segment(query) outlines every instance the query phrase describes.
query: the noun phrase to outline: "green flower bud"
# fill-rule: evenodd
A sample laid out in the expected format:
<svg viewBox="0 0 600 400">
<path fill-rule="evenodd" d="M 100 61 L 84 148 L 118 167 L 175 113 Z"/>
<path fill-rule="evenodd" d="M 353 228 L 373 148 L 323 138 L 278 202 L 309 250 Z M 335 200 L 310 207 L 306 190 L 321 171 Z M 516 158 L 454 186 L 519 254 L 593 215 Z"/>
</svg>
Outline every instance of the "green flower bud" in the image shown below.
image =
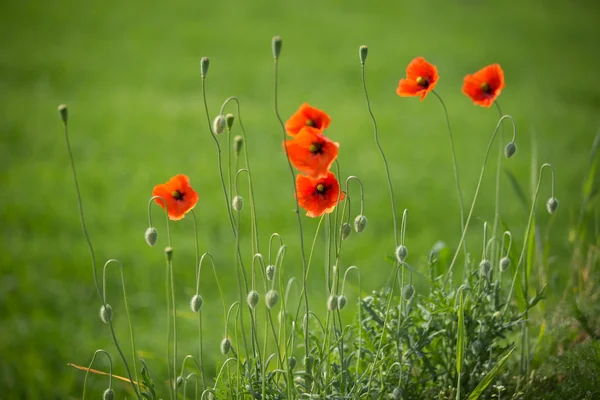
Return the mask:
<svg viewBox="0 0 600 400">
<path fill-rule="evenodd" d="M 112 321 L 113 314 L 113 310 L 111 306 L 107 303 L 105 305 L 101 306 L 100 311 L 100 319 L 106 324 L 107 324 L 111 321 Z"/>
<path fill-rule="evenodd" d="M 254 290 L 253 290 L 249 292 L 247 296 L 247 302 L 250 308 L 254 309 L 257 305 L 259 301 L 259 297 L 260 297 L 258 292 Z"/>
<path fill-rule="evenodd" d="M 344 223 L 341 228 L 341 236 L 342 240 L 345 240 L 350 234 L 352 230 L 352 228 L 350 224 L 348 223 Z"/>
<path fill-rule="evenodd" d="M 278 293 L 274 290 L 269 290 L 266 295 L 265 300 L 266 304 L 269 309 L 271 309 L 277 305 L 279 297 Z"/>
<path fill-rule="evenodd" d="M 228 338 L 224 338 L 221 343 L 220 348 L 220 350 L 223 355 L 227 355 L 231 349 L 231 343 L 229 339 Z"/>
<path fill-rule="evenodd" d="M 167 259 L 169 261 L 171 261 L 173 256 L 173 248 L 171 246 L 167 246 L 164 251 Z"/>
<path fill-rule="evenodd" d="M 480 272 L 483 276 L 488 277 L 491 271 L 491 264 L 489 260 L 485 259 L 484 259 L 479 263 Z"/>
<path fill-rule="evenodd" d="M 357 233 L 360 233 L 366 228 L 367 224 L 367 218 L 363 215 L 359 215 L 355 218 L 354 223 L 354 228 Z"/>
<path fill-rule="evenodd" d="M 201 310 L 203 303 L 203 298 L 198 294 L 197 294 L 193 296 L 190 303 L 191 310 L 194 312 L 198 312 Z"/>
<path fill-rule="evenodd" d="M 555 197 L 551 197 L 547 202 L 546 207 L 547 205 L 547 210 L 550 214 L 554 214 L 557 209 L 559 205 L 558 201 Z"/>
<path fill-rule="evenodd" d="M 295 368 L 297 362 L 295 357 L 291 356 L 293 357 L 289 357 L 288 360 L 289 369 L 292 370 Z"/>
<path fill-rule="evenodd" d="M 182 386 L 183 386 L 184 380 L 185 379 L 181 376 L 178 376 L 176 379 L 174 386 L 175 391 L 176 390 Z"/>
<path fill-rule="evenodd" d="M 153 246 L 156 244 L 157 240 L 158 234 L 157 230 L 153 227 L 149 227 L 145 232 L 145 239 L 146 241 L 149 246 Z"/>
<path fill-rule="evenodd" d="M 406 285 L 405 285 L 402 291 L 402 293 L 404 300 L 408 301 L 409 300 L 413 297 L 415 291 L 413 285 L 409 284 L 408 284 Z"/>
<path fill-rule="evenodd" d="M 330 311 L 334 311 L 337 309 L 338 305 L 338 299 L 336 295 L 330 295 L 328 299 L 327 306 L 329 310 Z"/>
<path fill-rule="evenodd" d="M 399 246 L 398 246 L 395 253 L 397 258 L 398 262 L 403 262 L 407 256 L 408 255 L 408 251 L 406 247 L 407 246 L 401 245 Z"/>
<path fill-rule="evenodd" d="M 506 257 L 502 257 L 500 261 L 500 271 L 503 272 L 507 270 L 510 266 L 511 263 L 510 258 Z"/>
<path fill-rule="evenodd" d="M 225 117 L 227 125 L 228 130 L 232 130 L 231 129 L 233 125 L 234 121 L 235 118 L 233 114 L 229 113 L 225 116 Z"/>
<path fill-rule="evenodd" d="M 114 392 L 110 387 L 103 392 L 103 400 L 114 400 Z"/>
<path fill-rule="evenodd" d="M 68 121 L 68 109 L 67 105 L 63 104 L 62 104 L 58 106 L 58 110 L 59 112 L 63 123 L 66 125 Z"/>
<path fill-rule="evenodd" d="M 213 130 L 216 135 L 218 135 L 222 133 L 225 129 L 227 124 L 224 116 L 220 114 L 215 117 L 215 118 L 213 122 Z"/>
<path fill-rule="evenodd" d="M 275 35 L 272 39 L 272 51 L 274 59 L 278 59 L 280 55 L 282 46 L 282 41 L 280 37 Z"/>
<path fill-rule="evenodd" d="M 512 142 L 512 141 L 508 143 L 505 148 L 505 154 L 506 158 L 511 158 L 514 154 L 516 151 L 516 146 L 515 142 Z"/>
<path fill-rule="evenodd" d="M 239 154 L 240 150 L 241 151 L 243 144 L 243 137 L 239 135 L 236 135 L 233 140 L 233 148 L 236 154 Z"/>
<path fill-rule="evenodd" d="M 368 53 L 368 47 L 365 45 L 361 45 L 359 49 L 359 57 L 361 64 L 364 64 L 366 60 Z"/>
<path fill-rule="evenodd" d="M 208 57 L 202 57 L 201 62 L 201 74 L 202 78 L 205 78 L 207 74 L 209 67 L 210 61 Z"/>
<path fill-rule="evenodd" d="M 242 197 L 238 195 L 235 195 L 232 201 L 232 207 L 235 211 L 240 212 L 243 208 L 244 202 Z"/>
<path fill-rule="evenodd" d="M 338 298 L 338 307 L 340 310 L 344 309 L 347 303 L 347 301 L 346 296 L 342 295 L 341 294 Z"/>
<path fill-rule="evenodd" d="M 273 265 L 268 265 L 266 268 L 266 274 L 267 280 L 272 281 L 274 277 L 275 271 L 275 266 Z"/>
</svg>

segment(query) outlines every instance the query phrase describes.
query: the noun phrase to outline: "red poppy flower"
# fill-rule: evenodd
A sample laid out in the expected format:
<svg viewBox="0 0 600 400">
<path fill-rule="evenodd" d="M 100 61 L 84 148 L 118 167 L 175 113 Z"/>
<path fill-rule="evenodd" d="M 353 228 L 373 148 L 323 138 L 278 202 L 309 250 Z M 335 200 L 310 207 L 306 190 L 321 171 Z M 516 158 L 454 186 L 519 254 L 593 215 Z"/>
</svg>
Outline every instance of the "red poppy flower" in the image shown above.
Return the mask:
<svg viewBox="0 0 600 400">
<path fill-rule="evenodd" d="M 464 83 L 462 88 L 462 92 L 469 97 L 470 97 L 475 104 L 486 107 L 490 107 L 500 94 L 505 85 L 504 78 L 504 73 L 499 64 L 493 64 L 483 68 L 472 75 L 467 75 L 464 79 Z"/>
<path fill-rule="evenodd" d="M 339 144 L 331 140 L 325 136 L 316 132 L 312 129 L 304 127 L 292 140 L 286 140 L 285 144 L 290 161 L 295 168 L 304 173 L 316 178 L 327 174 L 332 164 L 337 157 L 338 153 Z"/>
<path fill-rule="evenodd" d="M 410 97 L 421 96 L 421 100 L 423 100 L 427 94 L 435 88 L 439 77 L 436 67 L 428 62 L 422 57 L 417 57 L 410 62 L 406 69 L 406 79 L 401 79 L 396 91 L 399 96 L 406 97 Z"/>
<path fill-rule="evenodd" d="M 334 209 L 338 202 L 338 195 L 341 201 L 344 197 L 343 191 L 340 197 L 340 188 L 339 183 L 333 173 L 329 172 L 325 176 L 318 178 L 314 178 L 304 175 L 298 175 L 296 181 L 296 185 L 298 204 L 307 211 L 307 216 L 315 218 L 327 213 L 331 213 Z"/>
<path fill-rule="evenodd" d="M 187 212 L 193 209 L 197 202 L 199 197 L 198 195 L 189 184 L 189 178 L 185 175 L 179 174 L 170 179 L 167 183 L 156 185 L 153 190 L 153 196 L 161 196 L 162 198 L 156 198 L 155 202 L 163 208 L 165 208 L 165 201 L 167 206 L 168 215 L 171 220 L 179 220 L 183 218 Z"/>
<path fill-rule="evenodd" d="M 285 124 L 286 131 L 290 136 L 294 136 L 299 133 L 302 128 L 308 127 L 313 128 L 316 132 L 320 133 L 330 125 L 331 120 L 330 116 L 323 111 L 313 107 L 307 103 L 303 103 L 300 107 L 290 118 Z"/>
</svg>

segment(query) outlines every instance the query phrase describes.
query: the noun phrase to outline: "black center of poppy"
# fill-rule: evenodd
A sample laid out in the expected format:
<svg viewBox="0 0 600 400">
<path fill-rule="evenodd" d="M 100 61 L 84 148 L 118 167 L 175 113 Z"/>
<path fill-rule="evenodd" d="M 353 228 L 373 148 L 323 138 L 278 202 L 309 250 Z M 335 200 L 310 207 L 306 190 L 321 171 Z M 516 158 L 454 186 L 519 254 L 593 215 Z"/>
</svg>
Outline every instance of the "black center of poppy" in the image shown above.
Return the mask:
<svg viewBox="0 0 600 400">
<path fill-rule="evenodd" d="M 312 154 L 322 154 L 323 152 L 323 146 L 321 143 L 315 142 L 310 145 L 309 150 Z"/>
<path fill-rule="evenodd" d="M 418 77 L 417 77 L 416 81 L 418 85 L 426 89 L 429 85 L 429 81 L 428 79 L 421 76 L 420 76 Z"/>
<path fill-rule="evenodd" d="M 324 197 L 325 199 L 327 191 L 332 187 L 330 185 L 326 185 L 322 183 L 320 183 L 315 186 L 315 190 L 314 194 L 322 197 L 323 199 Z"/>
<path fill-rule="evenodd" d="M 486 93 L 489 94 L 492 92 L 492 89 L 489 83 L 485 82 L 481 84 L 481 90 Z"/>
<path fill-rule="evenodd" d="M 178 190 L 176 190 L 172 192 L 172 197 L 176 200 L 183 200 L 184 196 L 184 194 Z"/>
<path fill-rule="evenodd" d="M 312 119 L 308 119 L 305 124 L 306 126 L 315 127 L 316 127 L 316 123 Z"/>
</svg>

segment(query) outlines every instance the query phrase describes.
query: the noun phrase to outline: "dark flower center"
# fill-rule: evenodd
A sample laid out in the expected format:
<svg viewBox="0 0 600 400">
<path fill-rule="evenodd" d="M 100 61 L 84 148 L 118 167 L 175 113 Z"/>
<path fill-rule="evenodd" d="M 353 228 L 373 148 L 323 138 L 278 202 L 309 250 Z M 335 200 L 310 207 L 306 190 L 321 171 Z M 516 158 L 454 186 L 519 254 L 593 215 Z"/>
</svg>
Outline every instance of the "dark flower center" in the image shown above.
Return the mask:
<svg viewBox="0 0 600 400">
<path fill-rule="evenodd" d="M 316 127 L 316 123 L 312 119 L 308 119 L 305 123 L 306 126 L 315 127 Z"/>
<path fill-rule="evenodd" d="M 482 91 L 486 93 L 486 94 L 490 94 L 492 91 L 492 89 L 489 83 L 485 82 L 483 83 L 482 83 L 480 87 Z"/>
<path fill-rule="evenodd" d="M 323 146 L 321 143 L 315 142 L 310 145 L 309 150 L 312 154 L 322 154 L 323 152 Z"/>
<path fill-rule="evenodd" d="M 417 77 L 416 81 L 418 85 L 426 89 L 429 85 L 429 81 L 427 78 L 420 76 L 418 77 Z"/>
<path fill-rule="evenodd" d="M 172 197 L 176 200 L 183 200 L 184 196 L 184 195 L 181 191 L 177 190 L 176 190 L 172 192 Z"/>
<path fill-rule="evenodd" d="M 325 194 L 326 190 L 327 192 L 327 188 L 324 184 L 320 183 L 316 185 L 316 190 L 318 194 Z"/>
</svg>

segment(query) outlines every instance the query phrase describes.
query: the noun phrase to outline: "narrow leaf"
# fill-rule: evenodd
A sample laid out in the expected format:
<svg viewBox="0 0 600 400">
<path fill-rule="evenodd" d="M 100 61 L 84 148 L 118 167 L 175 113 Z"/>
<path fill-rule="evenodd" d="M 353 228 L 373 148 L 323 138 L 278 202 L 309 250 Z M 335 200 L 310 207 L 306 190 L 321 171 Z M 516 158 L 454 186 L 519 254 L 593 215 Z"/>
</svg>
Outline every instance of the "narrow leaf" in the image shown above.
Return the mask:
<svg viewBox="0 0 600 400">
<path fill-rule="evenodd" d="M 474 400 L 478 399 L 483 392 L 489 385 L 494 379 L 499 372 L 502 367 L 508 359 L 514 350 L 515 348 L 514 346 L 487 374 L 480 382 L 470 395 L 469 394 L 468 400 Z"/>
</svg>

